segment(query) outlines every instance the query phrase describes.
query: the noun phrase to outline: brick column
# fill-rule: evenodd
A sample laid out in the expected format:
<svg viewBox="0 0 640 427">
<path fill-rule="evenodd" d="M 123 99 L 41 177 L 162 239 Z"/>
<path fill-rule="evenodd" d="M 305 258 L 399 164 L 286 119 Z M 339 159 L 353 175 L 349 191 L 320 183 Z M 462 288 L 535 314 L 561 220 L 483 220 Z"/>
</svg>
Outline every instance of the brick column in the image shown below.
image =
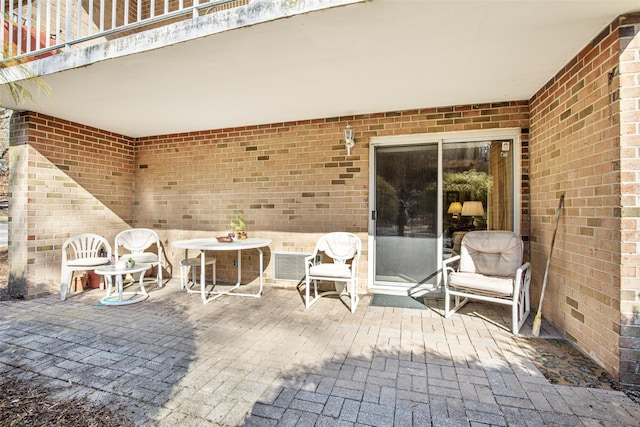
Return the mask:
<svg viewBox="0 0 640 427">
<path fill-rule="evenodd" d="M 60 281 L 61 246 L 69 236 L 87 232 L 102 234 L 112 243 L 117 232 L 129 227 L 133 220 L 134 180 L 134 145 L 130 138 L 31 112 L 15 113 L 11 125 L 10 147 L 11 155 L 11 204 L 9 212 L 9 260 L 10 264 L 9 291 L 13 294 L 30 298 L 49 293 L 59 293 Z"/>
<path fill-rule="evenodd" d="M 620 137 L 621 225 L 621 260 L 620 317 L 620 382 L 640 386 L 640 231 L 640 132 L 640 14 L 624 16 L 620 20 L 620 59 L 618 73 L 614 72 L 609 78 L 619 85 L 619 92 L 613 95 L 619 97 L 621 138 Z"/>
</svg>

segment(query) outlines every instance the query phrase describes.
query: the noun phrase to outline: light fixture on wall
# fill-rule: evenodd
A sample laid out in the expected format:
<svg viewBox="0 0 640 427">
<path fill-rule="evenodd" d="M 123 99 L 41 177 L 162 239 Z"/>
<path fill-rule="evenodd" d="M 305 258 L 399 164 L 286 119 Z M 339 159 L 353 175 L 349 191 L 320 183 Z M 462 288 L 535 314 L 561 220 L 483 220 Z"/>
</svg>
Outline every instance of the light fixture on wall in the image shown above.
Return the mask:
<svg viewBox="0 0 640 427">
<path fill-rule="evenodd" d="M 459 202 L 451 202 L 448 208 L 447 213 L 448 214 L 452 214 L 452 218 L 457 219 L 458 219 L 462 211 L 463 207 L 461 203 Z"/>
<path fill-rule="evenodd" d="M 484 209 L 481 201 L 465 201 L 462 208 L 461 215 L 464 216 L 468 216 L 473 217 L 473 226 L 477 228 L 479 224 L 476 217 L 480 217 L 484 215 Z"/>
<path fill-rule="evenodd" d="M 345 145 L 347 149 L 347 154 L 350 155 L 350 151 L 352 147 L 354 147 L 355 143 L 354 136 L 354 131 L 351 125 L 347 125 L 344 131 L 344 135 Z"/>
</svg>

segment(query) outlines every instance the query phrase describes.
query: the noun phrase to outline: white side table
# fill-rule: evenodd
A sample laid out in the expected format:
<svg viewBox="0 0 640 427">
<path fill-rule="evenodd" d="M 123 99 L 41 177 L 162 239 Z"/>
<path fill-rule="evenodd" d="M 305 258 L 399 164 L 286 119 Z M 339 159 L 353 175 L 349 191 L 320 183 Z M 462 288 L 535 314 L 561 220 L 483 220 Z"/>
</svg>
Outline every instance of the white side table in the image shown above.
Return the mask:
<svg viewBox="0 0 640 427">
<path fill-rule="evenodd" d="M 106 276 L 107 280 L 107 287 L 106 296 L 102 298 L 100 302 L 105 305 L 125 305 L 140 302 L 148 298 L 148 294 L 145 289 L 143 284 L 144 274 L 140 274 L 139 285 L 141 290 L 123 292 L 123 275 L 132 274 L 146 271 L 151 268 L 151 264 L 145 263 L 139 263 L 130 268 L 113 265 L 102 266 L 94 269 L 95 273 L 101 275 Z M 113 278 L 115 278 L 116 289 L 113 289 Z M 126 296 L 128 298 L 122 298 Z"/>
</svg>

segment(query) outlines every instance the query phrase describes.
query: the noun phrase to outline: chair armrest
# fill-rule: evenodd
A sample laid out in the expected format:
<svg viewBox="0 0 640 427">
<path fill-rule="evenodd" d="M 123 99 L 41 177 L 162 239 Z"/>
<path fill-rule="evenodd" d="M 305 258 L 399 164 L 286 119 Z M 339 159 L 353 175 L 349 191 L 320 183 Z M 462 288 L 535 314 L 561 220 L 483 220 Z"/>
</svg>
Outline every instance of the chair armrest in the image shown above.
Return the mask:
<svg viewBox="0 0 640 427">
<path fill-rule="evenodd" d="M 459 261 L 461 257 L 460 255 L 457 255 L 443 261 L 442 266 L 443 279 L 443 283 L 446 290 L 448 287 L 448 276 L 449 272 L 453 272 L 456 270 L 449 264 L 453 264 L 455 262 Z"/>
<path fill-rule="evenodd" d="M 522 289 L 527 293 L 530 286 L 531 276 L 531 270 L 529 262 L 525 262 L 516 272 L 514 287 L 514 304 Z"/>
<path fill-rule="evenodd" d="M 461 256 L 460 255 L 456 255 L 443 261 L 442 266 L 443 266 L 443 270 L 448 267 L 448 265 L 459 260 L 460 260 Z"/>
<path fill-rule="evenodd" d="M 307 276 L 309 273 L 309 268 L 313 266 L 318 264 L 320 260 L 320 256 L 317 252 L 309 256 L 305 257 L 305 269 Z"/>
<path fill-rule="evenodd" d="M 521 267 L 520 266 L 516 272 L 516 277 L 521 277 L 523 273 L 529 269 L 530 269 L 530 262 L 525 262 Z"/>
</svg>

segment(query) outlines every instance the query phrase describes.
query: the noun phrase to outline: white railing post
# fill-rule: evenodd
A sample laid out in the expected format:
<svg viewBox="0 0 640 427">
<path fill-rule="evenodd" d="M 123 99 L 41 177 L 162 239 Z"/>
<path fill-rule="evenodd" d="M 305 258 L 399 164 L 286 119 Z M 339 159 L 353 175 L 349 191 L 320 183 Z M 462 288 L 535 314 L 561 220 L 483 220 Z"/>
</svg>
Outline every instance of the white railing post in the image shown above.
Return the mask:
<svg viewBox="0 0 640 427">
<path fill-rule="evenodd" d="M 62 5 L 58 3 L 56 3 L 56 26 L 55 24 L 56 33 L 55 31 L 57 43 L 55 44 L 58 44 L 60 40 L 59 39 L 62 33 L 61 20 L 61 13 Z M 66 43 L 66 38 L 65 41 Z"/>
<path fill-rule="evenodd" d="M 72 0 L 67 0 L 66 3 L 66 11 L 65 9 L 66 22 L 65 47 L 69 49 L 70 43 L 72 40 L 72 34 L 71 30 L 72 24 Z"/>
<path fill-rule="evenodd" d="M 47 47 L 49 47 L 51 43 L 51 0 L 47 0 L 45 16 L 46 16 L 45 31 L 46 38 L 45 45 Z"/>
<path fill-rule="evenodd" d="M 198 9 L 199 4 L 199 0 L 194 0 L 193 3 L 193 18 L 195 18 L 199 16 L 199 7 Z"/>
<path fill-rule="evenodd" d="M 115 29 L 117 26 L 117 1 L 112 1 L 112 24 L 111 29 Z"/>
<path fill-rule="evenodd" d="M 16 39 L 17 37 L 16 44 L 17 48 L 16 49 L 18 54 L 22 53 L 23 49 L 22 42 L 22 23 L 21 25 L 22 17 L 22 1 L 18 0 L 18 4 L 17 17 L 15 25 L 17 30 L 16 33 Z"/>
</svg>

